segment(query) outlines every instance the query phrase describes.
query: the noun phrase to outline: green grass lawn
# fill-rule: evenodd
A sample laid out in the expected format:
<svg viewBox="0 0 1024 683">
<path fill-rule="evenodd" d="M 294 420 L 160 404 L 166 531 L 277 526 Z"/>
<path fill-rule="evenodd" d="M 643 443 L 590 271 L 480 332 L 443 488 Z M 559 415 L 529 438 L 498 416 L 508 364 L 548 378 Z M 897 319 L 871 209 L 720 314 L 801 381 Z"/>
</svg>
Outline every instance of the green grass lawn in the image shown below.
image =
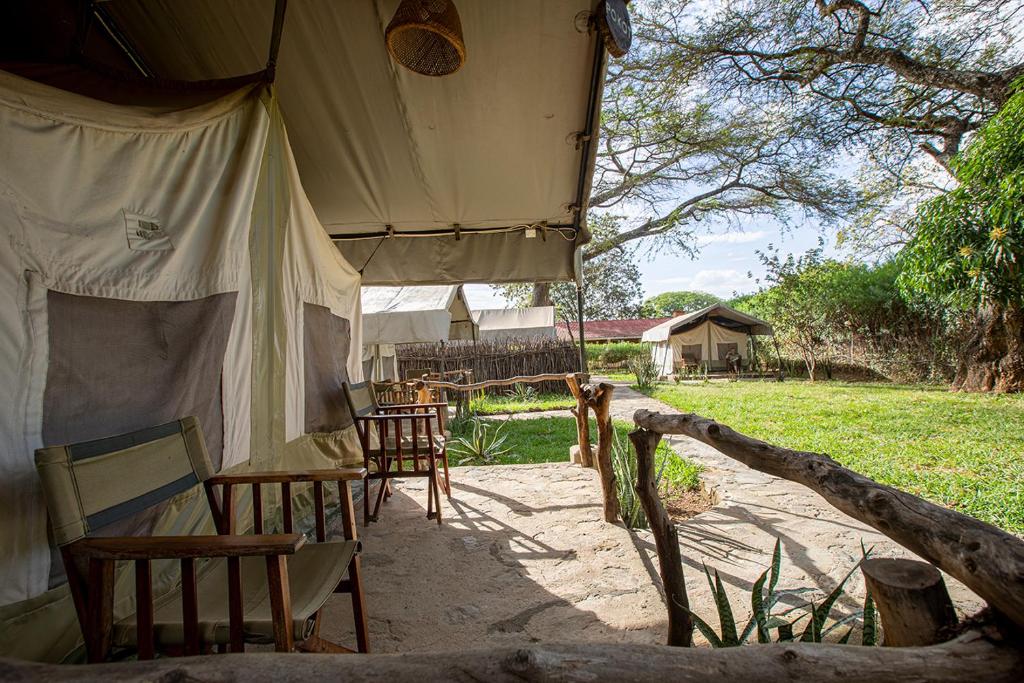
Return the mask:
<svg viewBox="0 0 1024 683">
<path fill-rule="evenodd" d="M 480 415 L 489 415 L 565 409 L 575 406 L 575 401 L 572 396 L 544 393 L 537 395 L 530 399 L 525 399 L 513 396 L 497 396 L 487 395 L 471 400 L 471 411 Z"/>
<path fill-rule="evenodd" d="M 1024 396 L 951 393 L 943 388 L 878 384 L 789 381 L 712 383 L 696 385 L 659 385 L 651 394 L 682 412 L 692 412 L 714 419 L 752 437 L 789 448 L 824 453 L 857 472 L 1015 532 L 1024 532 Z"/>
<path fill-rule="evenodd" d="M 550 417 L 540 417 L 533 419 L 489 419 L 485 421 L 491 425 L 491 433 L 500 426 L 501 434 L 507 437 L 501 448 L 510 448 L 508 453 L 498 456 L 491 464 L 531 464 L 551 462 L 569 462 L 569 448 L 577 441 L 576 424 L 574 418 Z M 698 464 L 674 454 L 666 443 L 661 443 L 657 452 L 659 468 L 664 458 L 671 458 L 664 464 L 662 482 L 667 486 L 689 490 L 697 489 L 700 484 L 699 475 L 703 468 Z M 632 447 L 626 436 L 633 427 L 629 423 L 617 421 L 614 424 L 618 441 L 632 452 Z M 471 429 L 468 421 L 460 421 L 451 425 L 454 438 L 467 435 Z M 452 465 L 457 463 L 465 456 L 455 455 L 456 444 L 451 444 L 449 448 Z M 596 423 L 591 419 L 591 438 L 596 441 L 597 430 Z"/>
</svg>

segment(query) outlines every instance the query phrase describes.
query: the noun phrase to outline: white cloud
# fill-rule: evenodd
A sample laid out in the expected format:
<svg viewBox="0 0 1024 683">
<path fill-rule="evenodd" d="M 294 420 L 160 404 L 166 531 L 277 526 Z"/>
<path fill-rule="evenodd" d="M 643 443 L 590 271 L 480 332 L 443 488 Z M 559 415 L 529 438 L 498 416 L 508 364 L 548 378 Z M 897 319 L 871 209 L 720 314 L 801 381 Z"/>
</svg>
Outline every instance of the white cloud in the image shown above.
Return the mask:
<svg viewBox="0 0 1024 683">
<path fill-rule="evenodd" d="M 671 289 L 705 291 L 724 298 L 729 297 L 735 292 L 742 292 L 750 289 L 752 284 L 746 273 L 733 269 L 706 269 L 697 272 L 690 276 L 660 279 L 655 281 L 656 285 L 671 285 Z M 658 287 L 664 291 L 669 288 Z"/>
<path fill-rule="evenodd" d="M 720 233 L 700 236 L 698 239 L 698 245 L 703 247 L 712 244 L 740 244 L 754 242 L 760 240 L 768 235 L 767 231 L 759 230 L 757 231 L 749 231 Z"/>
</svg>

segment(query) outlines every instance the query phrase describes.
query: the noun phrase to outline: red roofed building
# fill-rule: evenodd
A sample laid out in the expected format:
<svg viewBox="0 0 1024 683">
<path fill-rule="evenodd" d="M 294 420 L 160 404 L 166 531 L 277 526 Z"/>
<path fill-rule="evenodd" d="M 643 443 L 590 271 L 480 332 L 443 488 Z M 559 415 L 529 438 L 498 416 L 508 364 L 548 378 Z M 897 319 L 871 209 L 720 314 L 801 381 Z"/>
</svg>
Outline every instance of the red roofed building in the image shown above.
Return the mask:
<svg viewBox="0 0 1024 683">
<path fill-rule="evenodd" d="M 584 328 L 587 343 L 628 342 L 639 342 L 645 331 L 671 319 L 669 318 L 650 318 L 643 319 L 601 320 L 585 321 Z M 579 341 L 578 322 L 557 322 L 555 326 L 558 338 Z"/>
</svg>

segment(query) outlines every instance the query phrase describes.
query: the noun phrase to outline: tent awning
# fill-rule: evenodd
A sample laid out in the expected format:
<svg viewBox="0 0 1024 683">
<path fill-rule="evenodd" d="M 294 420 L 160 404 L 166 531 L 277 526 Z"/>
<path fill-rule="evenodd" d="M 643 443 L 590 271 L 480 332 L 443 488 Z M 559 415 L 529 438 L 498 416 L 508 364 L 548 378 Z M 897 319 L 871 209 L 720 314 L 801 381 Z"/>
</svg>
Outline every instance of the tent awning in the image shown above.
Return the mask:
<svg viewBox="0 0 1024 683">
<path fill-rule="evenodd" d="M 527 338 L 556 338 L 554 306 L 542 306 L 510 309 L 481 309 L 473 312 L 473 317 L 479 329 L 481 339 Z"/>
<path fill-rule="evenodd" d="M 447 285 L 443 286 L 362 287 L 363 331 L 363 345 L 386 344 L 423 343 L 446 341 L 453 339 L 473 339 L 476 332 L 461 285 Z"/>
<path fill-rule="evenodd" d="M 735 310 L 723 304 L 717 304 L 673 318 L 644 332 L 642 342 L 662 342 L 668 340 L 672 335 L 710 319 L 714 322 L 730 327 L 735 327 L 753 335 L 770 335 L 774 332 L 768 323 L 753 316 Z"/>
<path fill-rule="evenodd" d="M 468 51 L 465 67 L 445 78 L 422 77 L 395 64 L 386 52 L 383 34 L 399 0 L 306 0 L 288 4 L 276 69 L 276 86 L 303 184 L 318 217 L 349 262 L 362 274 L 364 284 L 435 284 L 452 282 L 553 281 L 575 277 L 574 250 L 588 239 L 580 212 L 589 190 L 592 148 L 584 133 L 592 128 L 605 64 L 598 32 L 587 30 L 587 17 L 599 0 L 456 0 Z M 102 3 L 102 10 L 147 68 L 161 78 L 192 81 L 224 78 L 261 71 L 267 62 L 275 2 L 149 0 Z M 529 238 L 527 228 L 542 228 Z"/>
</svg>

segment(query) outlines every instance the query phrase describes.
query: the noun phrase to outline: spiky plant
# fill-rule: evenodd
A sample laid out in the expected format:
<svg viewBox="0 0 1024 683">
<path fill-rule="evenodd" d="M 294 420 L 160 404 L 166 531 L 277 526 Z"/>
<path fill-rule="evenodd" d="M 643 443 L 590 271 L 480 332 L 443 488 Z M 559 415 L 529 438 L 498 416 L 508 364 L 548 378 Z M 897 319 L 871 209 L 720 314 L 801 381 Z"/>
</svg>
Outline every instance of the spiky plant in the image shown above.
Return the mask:
<svg viewBox="0 0 1024 683">
<path fill-rule="evenodd" d="M 499 458 L 511 452 L 512 447 L 503 447 L 509 435 L 501 433 L 507 421 L 501 422 L 495 430 L 493 422 L 483 420 L 478 417 L 468 418 L 468 433 L 464 435 L 453 439 L 448 448 L 449 453 L 459 458 L 456 464 L 492 464 Z"/>
</svg>

